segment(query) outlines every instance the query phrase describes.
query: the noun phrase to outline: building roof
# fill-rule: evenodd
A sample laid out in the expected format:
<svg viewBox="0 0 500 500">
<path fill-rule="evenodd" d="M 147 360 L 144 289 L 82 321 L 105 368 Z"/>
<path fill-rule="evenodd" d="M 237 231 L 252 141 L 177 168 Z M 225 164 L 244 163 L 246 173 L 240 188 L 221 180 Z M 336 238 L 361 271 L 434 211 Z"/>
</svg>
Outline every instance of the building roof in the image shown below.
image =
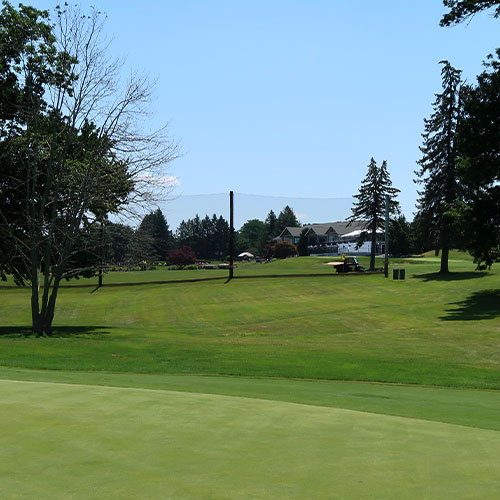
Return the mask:
<svg viewBox="0 0 500 500">
<path fill-rule="evenodd" d="M 287 227 L 282 231 L 278 237 L 282 236 L 286 233 L 287 233 L 292 236 L 297 237 L 299 237 L 305 226 L 303 227 Z"/>
<path fill-rule="evenodd" d="M 362 229 L 358 229 L 358 230 L 351 231 L 350 233 L 343 234 L 342 237 L 347 238 L 356 237 L 360 236 L 360 235 L 363 231 Z M 381 229 L 377 229 L 376 232 L 376 234 L 384 234 L 385 232 L 385 231 Z"/>
<path fill-rule="evenodd" d="M 313 231 L 316 235 L 326 235 L 333 230 L 337 235 L 342 236 L 350 232 L 364 229 L 365 221 L 354 221 L 350 223 L 347 221 L 337 221 L 337 222 L 313 224 L 307 224 L 301 227 L 287 227 L 280 233 L 279 237 L 283 237 L 286 233 L 294 237 L 299 237 L 302 231 L 306 228 L 309 232 Z"/>
</svg>

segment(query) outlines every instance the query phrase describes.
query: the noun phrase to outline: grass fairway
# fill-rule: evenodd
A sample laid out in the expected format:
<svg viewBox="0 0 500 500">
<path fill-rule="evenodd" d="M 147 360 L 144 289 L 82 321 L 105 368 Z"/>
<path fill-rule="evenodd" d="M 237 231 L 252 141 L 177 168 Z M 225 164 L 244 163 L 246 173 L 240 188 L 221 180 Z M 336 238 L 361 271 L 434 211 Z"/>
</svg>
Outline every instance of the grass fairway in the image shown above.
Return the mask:
<svg viewBox="0 0 500 500">
<path fill-rule="evenodd" d="M 500 490 L 500 466 L 497 459 L 500 448 L 500 433 L 489 430 L 333 408 L 215 395 L 33 382 L 1 381 L 2 411 L 0 470 L 3 498 L 73 499 L 152 498 L 377 498 L 434 499 L 497 498 Z"/>
</svg>

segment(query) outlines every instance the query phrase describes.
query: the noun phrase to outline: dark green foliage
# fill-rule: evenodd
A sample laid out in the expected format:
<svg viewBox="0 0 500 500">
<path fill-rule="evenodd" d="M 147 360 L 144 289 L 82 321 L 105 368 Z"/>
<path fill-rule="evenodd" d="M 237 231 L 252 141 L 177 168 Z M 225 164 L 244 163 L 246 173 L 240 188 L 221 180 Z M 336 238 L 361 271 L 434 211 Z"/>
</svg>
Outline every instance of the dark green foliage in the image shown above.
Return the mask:
<svg viewBox="0 0 500 500">
<path fill-rule="evenodd" d="M 407 256 L 412 252 L 411 247 L 412 224 L 407 221 L 404 215 L 401 215 L 397 218 L 390 221 L 390 229 L 389 233 L 390 237 L 389 242 L 389 250 L 391 255 L 396 256 Z"/>
<path fill-rule="evenodd" d="M 278 231 L 278 220 L 273 210 L 270 210 L 265 220 L 265 222 L 267 233 L 267 239 L 270 240 L 277 236 L 280 231 Z"/>
<path fill-rule="evenodd" d="M 214 259 L 221 260 L 227 255 L 229 242 L 229 223 L 221 216 L 217 217 L 214 213 L 211 219 L 207 214 L 202 220 L 197 214 L 193 219 L 183 220 L 177 229 L 175 236 L 177 246 L 190 246 L 199 258 L 209 260 Z"/>
<path fill-rule="evenodd" d="M 152 211 L 143 218 L 134 236 L 134 254 L 136 258 L 150 262 L 160 260 L 164 260 L 173 246 L 173 237 L 167 223 L 162 211 L 158 208 L 156 211 Z"/>
<path fill-rule="evenodd" d="M 371 159 L 367 174 L 362 183 L 358 193 L 353 197 L 357 200 L 352 208 L 352 214 L 347 220 L 351 223 L 355 221 L 364 221 L 363 229 L 358 242 L 358 247 L 370 237 L 371 245 L 370 269 L 375 269 L 375 254 L 376 248 L 377 230 L 384 229 L 385 225 L 385 198 L 389 195 L 390 203 L 390 213 L 399 213 L 399 204 L 395 198 L 400 189 L 393 188 L 387 168 L 387 163 L 385 159 L 379 169 L 373 157 Z"/>
<path fill-rule="evenodd" d="M 283 231 L 287 227 L 300 227 L 300 223 L 291 207 L 287 205 L 283 209 L 280 213 L 277 219 L 277 228 L 278 232 L 275 236 Z"/>
<path fill-rule="evenodd" d="M 293 244 L 289 242 L 285 241 L 281 241 L 276 243 L 273 247 L 273 255 L 275 258 L 282 259 L 293 256 L 297 255 L 297 247 Z"/>
<path fill-rule="evenodd" d="M 459 218 L 460 229 L 465 240 L 464 246 L 470 251 L 479 265 L 483 262 L 489 266 L 494 262 L 500 260 L 500 124 L 500 49 L 497 50 L 496 58 L 490 55 L 485 65 L 485 71 L 478 76 L 476 86 L 467 88 L 464 97 L 464 116 L 458 128 L 458 139 L 460 155 L 460 168 L 461 182 L 469 187 L 463 203 L 457 203 L 456 207 Z"/>
<path fill-rule="evenodd" d="M 433 112 L 430 118 L 425 120 L 425 131 L 422 135 L 424 145 L 420 148 L 424 156 L 418 161 L 421 169 L 415 172 L 418 178 L 416 182 L 423 185 L 423 190 L 419 192 L 418 208 L 419 212 L 428 223 L 427 229 L 436 243 L 436 247 L 442 250 L 441 265 L 441 273 L 449 273 L 448 262 L 449 249 L 457 246 L 457 235 L 453 229 L 455 221 L 450 211 L 457 198 L 462 200 L 465 190 L 465 185 L 460 182 L 457 163 L 458 159 L 458 153 L 456 137 L 457 128 L 462 114 L 461 101 L 461 72 L 452 67 L 448 61 L 440 61 L 443 66 L 441 73 L 443 92 L 436 95 L 436 99 L 433 105 Z"/>
<path fill-rule="evenodd" d="M 245 223 L 236 234 L 236 253 L 247 251 L 255 255 L 262 255 L 265 243 L 266 244 L 268 232 L 265 223 L 257 219 L 252 219 Z"/>
<path fill-rule="evenodd" d="M 126 263 L 128 258 L 130 245 L 135 231 L 129 226 L 123 224 L 113 223 L 107 223 L 105 227 L 105 237 L 106 245 L 105 260 L 115 264 L 122 264 Z"/>
<path fill-rule="evenodd" d="M 305 256 L 309 255 L 308 248 L 308 240 L 306 236 L 307 230 L 305 227 L 301 232 L 297 248 L 299 256 Z"/>
<path fill-rule="evenodd" d="M 444 6 L 450 9 L 443 17 L 440 22 L 440 26 L 448 26 L 460 23 L 472 17 L 479 12 L 490 8 L 495 7 L 493 14 L 495 18 L 500 16 L 500 0 L 443 0 Z"/>
<path fill-rule="evenodd" d="M 427 217 L 427 214 L 417 213 L 414 218 L 411 224 L 410 243 L 411 252 L 417 254 L 422 254 L 430 250 L 438 248 L 437 243 L 433 238 L 429 230 L 430 225 L 430 221 Z"/>
<path fill-rule="evenodd" d="M 175 265 L 184 267 L 196 263 L 196 257 L 195 253 L 191 247 L 187 246 L 184 246 L 176 250 L 171 251 L 167 257 L 167 264 L 171 265 Z"/>
</svg>

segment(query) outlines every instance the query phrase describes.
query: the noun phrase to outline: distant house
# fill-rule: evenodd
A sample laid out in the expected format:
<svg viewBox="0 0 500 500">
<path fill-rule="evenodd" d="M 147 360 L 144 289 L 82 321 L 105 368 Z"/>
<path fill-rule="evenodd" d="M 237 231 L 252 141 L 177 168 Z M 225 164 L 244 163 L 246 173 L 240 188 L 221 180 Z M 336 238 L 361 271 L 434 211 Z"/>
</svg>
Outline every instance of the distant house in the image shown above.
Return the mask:
<svg viewBox="0 0 500 500">
<path fill-rule="evenodd" d="M 364 227 L 364 221 L 355 221 L 350 224 L 346 221 L 338 221 L 336 222 L 305 225 L 301 227 L 287 227 L 273 240 L 278 241 L 287 241 L 294 244 L 298 244 L 302 232 L 305 228 L 309 252 L 310 255 L 338 255 L 343 253 L 356 254 L 370 254 L 371 246 L 371 241 L 367 241 L 358 249 L 356 249 L 356 244 Z M 383 232 L 378 232 L 377 245 L 376 253 L 383 253 Z"/>
</svg>

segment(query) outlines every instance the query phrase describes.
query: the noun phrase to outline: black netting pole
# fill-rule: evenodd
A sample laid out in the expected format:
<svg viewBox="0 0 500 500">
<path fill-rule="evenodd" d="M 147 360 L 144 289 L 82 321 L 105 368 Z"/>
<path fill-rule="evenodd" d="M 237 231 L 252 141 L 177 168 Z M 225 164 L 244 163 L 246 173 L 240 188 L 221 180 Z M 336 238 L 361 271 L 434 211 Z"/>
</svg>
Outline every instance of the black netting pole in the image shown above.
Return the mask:
<svg viewBox="0 0 500 500">
<path fill-rule="evenodd" d="M 388 277 L 389 257 L 389 227 L 390 205 L 390 201 L 389 196 L 386 196 L 385 201 L 385 234 L 384 257 L 384 273 L 386 278 Z"/>
<path fill-rule="evenodd" d="M 233 191 L 230 191 L 230 222 L 229 245 L 229 279 L 233 279 L 233 273 L 234 251 L 234 212 L 233 195 Z"/>
</svg>

